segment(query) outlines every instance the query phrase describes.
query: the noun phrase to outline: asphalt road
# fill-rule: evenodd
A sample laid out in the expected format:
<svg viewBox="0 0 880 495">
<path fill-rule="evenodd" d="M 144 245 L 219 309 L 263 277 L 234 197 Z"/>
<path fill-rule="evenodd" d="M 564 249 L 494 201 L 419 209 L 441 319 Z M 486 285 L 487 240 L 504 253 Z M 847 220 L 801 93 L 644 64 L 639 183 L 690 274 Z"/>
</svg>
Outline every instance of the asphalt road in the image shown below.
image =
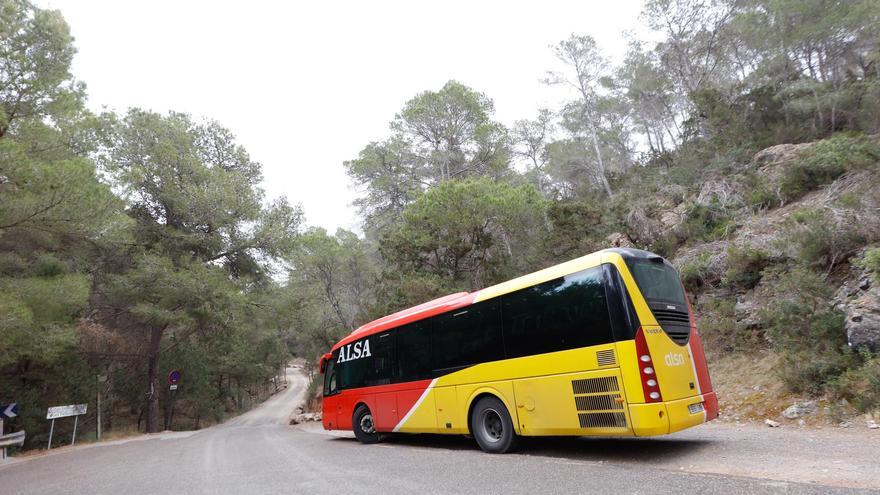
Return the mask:
<svg viewBox="0 0 880 495">
<path fill-rule="evenodd" d="M 657 439 L 541 439 L 525 442 L 517 454 L 483 455 L 472 441 L 461 437 L 399 436 L 377 445 L 362 446 L 345 433 L 327 434 L 316 424 L 288 427 L 288 415 L 304 396 L 305 378 L 293 372 L 290 387 L 260 407 L 222 425 L 195 432 L 169 433 L 62 449 L 45 455 L 0 464 L 0 494 L 147 494 L 398 493 L 724 493 L 861 493 L 880 488 L 880 435 L 866 432 L 809 431 L 706 425 L 678 434 Z"/>
</svg>

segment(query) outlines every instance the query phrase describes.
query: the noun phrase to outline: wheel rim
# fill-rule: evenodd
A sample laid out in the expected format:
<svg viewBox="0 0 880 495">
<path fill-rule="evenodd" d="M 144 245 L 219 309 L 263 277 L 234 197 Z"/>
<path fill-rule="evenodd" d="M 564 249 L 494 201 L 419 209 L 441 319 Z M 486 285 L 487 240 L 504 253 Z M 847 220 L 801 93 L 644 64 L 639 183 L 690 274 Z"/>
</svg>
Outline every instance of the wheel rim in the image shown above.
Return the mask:
<svg viewBox="0 0 880 495">
<path fill-rule="evenodd" d="M 374 434 L 375 430 L 371 414 L 367 413 L 362 416 L 360 420 L 360 427 L 363 432 L 369 434 Z"/>
<path fill-rule="evenodd" d="M 500 414 L 495 410 L 490 408 L 485 410 L 481 414 L 481 419 L 480 423 L 484 438 L 491 442 L 497 442 L 502 439 L 504 427 Z"/>
</svg>

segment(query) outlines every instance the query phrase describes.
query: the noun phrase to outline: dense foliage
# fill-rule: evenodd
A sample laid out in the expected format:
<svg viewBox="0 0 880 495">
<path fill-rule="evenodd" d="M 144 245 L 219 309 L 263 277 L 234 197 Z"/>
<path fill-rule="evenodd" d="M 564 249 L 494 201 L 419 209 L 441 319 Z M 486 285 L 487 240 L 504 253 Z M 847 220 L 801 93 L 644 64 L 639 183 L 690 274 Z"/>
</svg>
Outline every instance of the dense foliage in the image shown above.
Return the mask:
<svg viewBox="0 0 880 495">
<path fill-rule="evenodd" d="M 0 402 L 19 402 L 21 414 L 10 426 L 27 430 L 30 445 L 42 444 L 48 432 L 44 414 L 47 406 L 94 401 L 99 390 L 104 396 L 104 426 L 137 424 L 150 433 L 171 427 L 174 417 L 169 409 L 164 377 L 174 367 L 185 373 L 176 406 L 178 418 L 192 426 L 215 421 L 257 399 L 290 357 L 286 323 L 292 310 L 280 303 L 278 285 L 271 277 L 270 265 L 290 251 L 300 227 L 301 214 L 283 199 L 267 201 L 260 188 L 260 165 L 252 161 L 228 130 L 213 122 L 200 123 L 183 114 L 161 115 L 133 108 L 124 115 L 93 115 L 83 107 L 84 87 L 69 73 L 74 50 L 68 28 L 58 12 L 42 10 L 23 0 L 0 1 L 0 200 Z M 85 426 L 95 427 L 90 415 Z"/>
<path fill-rule="evenodd" d="M 413 96 L 391 120 L 390 130 L 343 165 L 362 192 L 355 202 L 363 218 L 363 235 L 304 227 L 299 208 L 262 194 L 261 170 L 225 127 L 179 113 L 159 114 L 140 109 L 97 115 L 84 108 L 85 87 L 69 71 L 75 51 L 68 27 L 58 12 L 39 9 L 25 0 L 0 0 L 0 403 L 16 400 L 24 413 L 11 426 L 26 429 L 32 446 L 46 439 L 45 406 L 92 401 L 99 390 L 104 397 L 105 428 L 137 425 L 150 432 L 183 423 L 191 428 L 249 406 L 292 354 L 312 360 L 340 337 L 368 320 L 451 292 L 475 289 L 614 244 L 648 248 L 675 260 L 704 317 L 704 333 L 712 354 L 763 348 L 783 356 L 782 377 L 793 390 L 816 394 L 843 383 L 876 392 L 876 358 L 846 350 L 842 314 L 829 303 L 833 287 L 863 247 L 880 241 L 876 213 L 880 122 L 880 14 L 874 0 L 646 0 L 643 19 L 656 43 L 631 38 L 625 59 L 612 65 L 589 35 L 572 35 L 554 46 L 544 82 L 569 88 L 571 101 L 506 126 L 496 120 L 491 97 L 455 81 Z M 775 214 L 809 199 L 772 227 L 776 241 L 752 243 L 753 233 L 738 237 L 752 216 Z M 739 299 L 756 290 L 775 304 L 744 318 L 737 308 Z M 162 377 L 172 367 L 185 372 L 174 410 Z M 781 157 L 754 153 L 781 143 L 813 143 Z M 867 270 L 880 274 L 876 247 L 859 260 Z M 813 194 L 824 187 L 833 198 L 822 202 Z M 819 350 L 823 359 L 803 363 Z"/>
</svg>

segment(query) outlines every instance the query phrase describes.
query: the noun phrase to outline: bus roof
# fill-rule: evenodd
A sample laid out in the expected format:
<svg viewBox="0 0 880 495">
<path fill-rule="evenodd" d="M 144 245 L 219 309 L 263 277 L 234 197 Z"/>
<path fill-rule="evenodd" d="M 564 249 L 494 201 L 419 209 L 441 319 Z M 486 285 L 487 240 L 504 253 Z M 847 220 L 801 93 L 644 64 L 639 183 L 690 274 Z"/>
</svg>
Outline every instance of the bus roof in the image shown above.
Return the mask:
<svg viewBox="0 0 880 495">
<path fill-rule="evenodd" d="M 625 258 L 642 258 L 657 257 L 657 255 L 643 250 L 626 248 L 610 248 L 546 268 L 472 293 L 464 292 L 447 295 L 413 307 L 380 318 L 359 327 L 334 345 L 331 352 L 355 340 L 442 313 L 506 294 L 514 291 L 599 265 L 602 253 L 613 252 Z"/>
</svg>

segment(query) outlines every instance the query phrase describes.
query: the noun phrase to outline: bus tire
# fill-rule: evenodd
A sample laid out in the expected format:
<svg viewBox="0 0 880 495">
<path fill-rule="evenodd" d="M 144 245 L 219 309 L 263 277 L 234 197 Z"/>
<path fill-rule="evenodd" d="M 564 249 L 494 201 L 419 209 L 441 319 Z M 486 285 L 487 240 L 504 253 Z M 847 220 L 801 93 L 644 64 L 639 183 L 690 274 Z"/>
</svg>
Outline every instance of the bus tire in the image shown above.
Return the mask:
<svg viewBox="0 0 880 495">
<path fill-rule="evenodd" d="M 511 418 L 504 403 L 495 397 L 483 397 L 477 403 L 472 410 L 470 419 L 471 433 L 479 446 L 486 453 L 506 453 L 516 449 L 519 439 L 515 432 Z"/>
<path fill-rule="evenodd" d="M 361 404 L 356 409 L 353 416 L 352 428 L 358 441 L 365 444 L 371 444 L 380 442 L 380 435 L 375 429 L 372 413 L 366 405 Z"/>
</svg>

